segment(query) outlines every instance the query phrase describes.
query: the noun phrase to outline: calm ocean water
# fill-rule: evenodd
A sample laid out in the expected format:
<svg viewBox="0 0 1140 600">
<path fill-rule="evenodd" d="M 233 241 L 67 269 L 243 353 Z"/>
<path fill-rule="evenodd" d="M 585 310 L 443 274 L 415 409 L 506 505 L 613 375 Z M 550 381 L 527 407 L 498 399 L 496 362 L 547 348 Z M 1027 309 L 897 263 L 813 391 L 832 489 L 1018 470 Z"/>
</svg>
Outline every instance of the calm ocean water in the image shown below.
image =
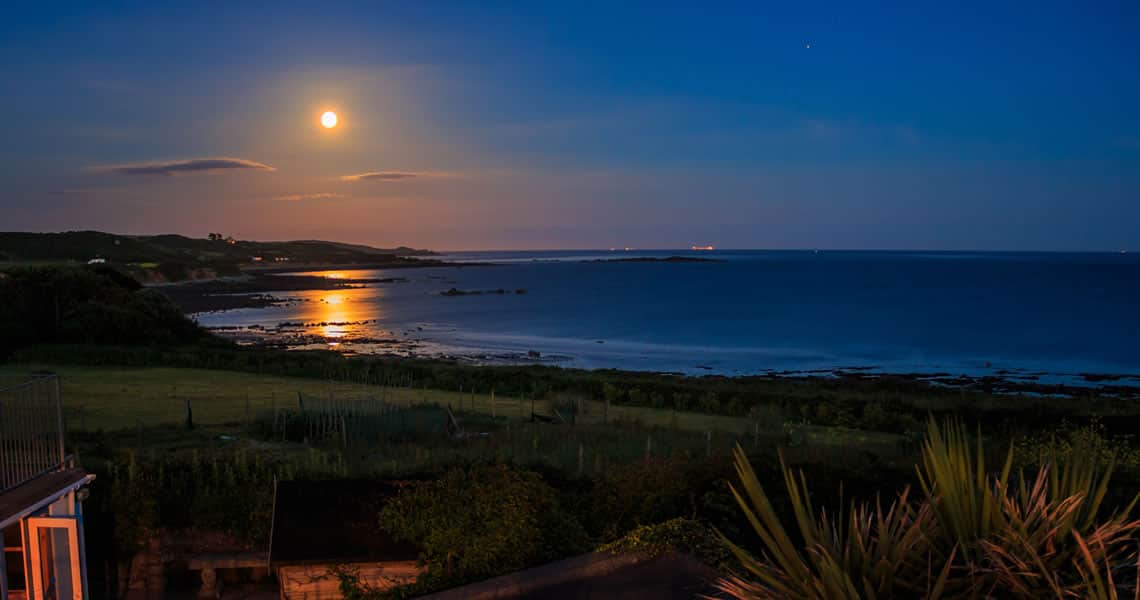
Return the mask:
<svg viewBox="0 0 1140 600">
<path fill-rule="evenodd" d="M 1025 373 L 1075 374 L 1084 372 L 1140 375 L 1140 254 L 746 251 L 655 251 L 649 252 L 555 251 L 547 252 L 471 252 L 444 256 L 450 260 L 494 262 L 498 265 L 378 271 L 329 271 L 334 276 L 408 278 L 407 282 L 375 284 L 362 289 L 277 294 L 302 300 L 291 305 L 199 315 L 205 326 L 276 326 L 283 322 L 308 324 L 300 329 L 340 348 L 361 352 L 405 351 L 466 356 L 489 362 L 520 359 L 531 349 L 563 365 L 727 374 L 861 367 L 890 372 L 942 372 L 976 374 L 1008 370 Z M 675 255 L 700 256 L 721 262 L 595 262 L 599 259 Z M 527 294 L 439 295 L 453 287 L 462 290 L 526 289 Z"/>
</svg>

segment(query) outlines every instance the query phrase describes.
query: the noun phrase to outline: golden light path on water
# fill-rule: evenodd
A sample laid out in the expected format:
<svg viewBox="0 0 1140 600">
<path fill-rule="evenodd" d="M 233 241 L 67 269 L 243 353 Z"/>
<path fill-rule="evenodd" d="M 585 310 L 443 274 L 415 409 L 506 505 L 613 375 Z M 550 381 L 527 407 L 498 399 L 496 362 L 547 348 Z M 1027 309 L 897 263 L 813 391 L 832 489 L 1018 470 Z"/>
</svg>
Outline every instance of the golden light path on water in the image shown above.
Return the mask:
<svg viewBox="0 0 1140 600">
<path fill-rule="evenodd" d="M 366 288 L 362 287 L 333 290 L 318 290 L 299 294 L 304 310 L 299 316 L 304 321 L 306 332 L 324 337 L 329 347 L 335 348 L 355 337 L 359 337 L 365 330 L 365 322 L 378 319 L 381 315 L 381 307 L 374 299 L 383 295 L 383 290 L 372 287 Z M 319 272 L 318 274 L 331 279 L 344 279 L 348 275 L 338 272 Z"/>
</svg>

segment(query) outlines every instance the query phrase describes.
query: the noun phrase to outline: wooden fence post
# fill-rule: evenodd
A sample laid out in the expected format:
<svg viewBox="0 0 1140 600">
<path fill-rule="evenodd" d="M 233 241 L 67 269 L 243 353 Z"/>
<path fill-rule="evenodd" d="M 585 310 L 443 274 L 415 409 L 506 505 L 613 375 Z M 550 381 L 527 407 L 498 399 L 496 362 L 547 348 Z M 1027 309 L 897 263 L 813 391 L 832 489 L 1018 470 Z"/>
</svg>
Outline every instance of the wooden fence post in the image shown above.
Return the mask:
<svg viewBox="0 0 1140 600">
<path fill-rule="evenodd" d="M 491 410 L 493 421 L 496 417 L 496 402 L 495 391 L 492 387 L 490 394 Z"/>
<path fill-rule="evenodd" d="M 578 448 L 578 476 L 580 479 L 583 475 L 584 466 L 583 462 L 584 452 L 583 444 L 579 441 Z"/>
<path fill-rule="evenodd" d="M 191 403 L 191 399 L 187 397 L 184 399 L 185 405 L 185 425 L 187 429 L 193 429 L 193 415 Z"/>
<path fill-rule="evenodd" d="M 711 455 L 712 433 L 710 429 L 706 433 L 706 457 L 712 456 Z"/>
</svg>

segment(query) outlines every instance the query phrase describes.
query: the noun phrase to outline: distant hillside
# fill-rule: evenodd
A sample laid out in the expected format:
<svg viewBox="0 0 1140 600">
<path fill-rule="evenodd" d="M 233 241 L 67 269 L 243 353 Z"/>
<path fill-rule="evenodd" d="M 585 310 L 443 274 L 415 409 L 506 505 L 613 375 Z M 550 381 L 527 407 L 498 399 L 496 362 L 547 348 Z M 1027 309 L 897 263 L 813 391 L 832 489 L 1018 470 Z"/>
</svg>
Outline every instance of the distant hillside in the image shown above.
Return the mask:
<svg viewBox="0 0 1140 600">
<path fill-rule="evenodd" d="M 94 231 L 74 231 L 54 233 L 0 232 L 0 261 L 15 262 L 66 262 L 85 263 L 93 259 L 102 259 L 111 264 L 115 264 L 143 280 L 177 280 L 200 276 L 199 272 L 210 274 L 234 274 L 244 267 L 284 263 L 337 264 L 376 264 L 405 262 L 409 257 L 431 255 L 430 251 L 408 248 L 380 249 L 367 246 L 316 240 L 265 242 L 237 240 L 213 233 L 209 238 L 193 238 L 172 234 L 145 236 L 120 235 Z"/>
</svg>

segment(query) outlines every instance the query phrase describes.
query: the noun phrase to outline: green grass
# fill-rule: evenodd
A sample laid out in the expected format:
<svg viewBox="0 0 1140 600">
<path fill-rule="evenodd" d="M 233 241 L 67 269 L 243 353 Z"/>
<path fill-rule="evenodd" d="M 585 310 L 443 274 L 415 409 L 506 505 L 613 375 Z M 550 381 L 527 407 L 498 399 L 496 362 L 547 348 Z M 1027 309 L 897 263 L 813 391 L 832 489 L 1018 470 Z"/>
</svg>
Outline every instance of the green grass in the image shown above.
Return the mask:
<svg viewBox="0 0 1140 600">
<path fill-rule="evenodd" d="M 378 398 L 397 405 L 426 404 L 451 405 L 455 408 L 516 419 L 529 418 L 533 403 L 528 399 L 496 395 L 493 408 L 491 396 L 427 389 L 395 388 L 225 371 L 155 367 L 130 368 L 41 365 L 0 366 L 0 375 L 9 380 L 32 371 L 53 371 L 61 376 L 67 426 L 74 430 L 112 429 L 181 423 L 184 417 L 184 401 L 190 399 L 196 424 L 209 425 L 241 422 L 263 410 L 296 405 L 298 395 L 351 400 Z M 675 427 L 697 431 L 714 430 L 744 433 L 751 430 L 751 422 L 744 418 L 685 412 L 662 410 L 638 407 L 610 406 L 608 420 L 635 421 L 647 426 Z M 604 402 L 584 401 L 579 423 L 602 423 L 606 416 Z M 550 402 L 542 400 L 533 402 L 535 413 L 550 414 Z"/>
<path fill-rule="evenodd" d="M 527 398 L 485 395 L 428 389 L 394 388 L 291 377 L 261 375 L 229 371 L 157 367 L 97 367 L 46 365 L 8 365 L 0 367 L 0 380 L 10 381 L 33 371 L 51 371 L 60 374 L 67 427 L 72 432 L 145 428 L 183 423 L 185 400 L 190 399 L 196 426 L 218 426 L 248 422 L 264 410 L 297 406 L 298 395 L 351 401 L 375 397 L 396 405 L 434 404 L 450 405 L 458 411 L 479 413 L 514 420 L 529 420 L 533 402 Z M 694 432 L 717 432 L 747 438 L 755 433 L 755 423 L 747 418 L 628 406 L 605 406 L 604 402 L 584 399 L 576 422 L 582 425 L 619 424 Z M 813 445 L 840 446 L 847 444 L 885 448 L 893 448 L 901 436 L 838 428 L 800 426 L 804 441 Z M 551 415 L 551 401 L 533 401 L 534 412 Z M 761 433 L 771 434 L 778 424 L 761 425 Z M 576 403 L 576 397 L 561 401 Z"/>
</svg>

